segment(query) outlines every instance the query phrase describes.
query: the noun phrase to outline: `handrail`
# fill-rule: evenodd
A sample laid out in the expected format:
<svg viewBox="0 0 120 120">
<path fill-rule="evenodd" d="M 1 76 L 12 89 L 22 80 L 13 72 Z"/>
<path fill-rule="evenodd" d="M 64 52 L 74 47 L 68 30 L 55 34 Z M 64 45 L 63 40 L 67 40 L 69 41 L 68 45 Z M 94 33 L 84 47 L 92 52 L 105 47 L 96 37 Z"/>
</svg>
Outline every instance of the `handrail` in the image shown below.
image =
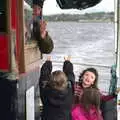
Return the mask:
<svg viewBox="0 0 120 120">
<path fill-rule="evenodd" d="M 81 63 L 73 62 L 72 61 L 73 65 L 78 65 L 87 66 L 91 66 L 100 67 L 111 68 L 111 66 L 107 65 L 99 64 L 87 63 Z M 56 63 L 62 63 L 60 64 L 64 63 L 62 61 L 52 60 L 53 64 Z"/>
</svg>

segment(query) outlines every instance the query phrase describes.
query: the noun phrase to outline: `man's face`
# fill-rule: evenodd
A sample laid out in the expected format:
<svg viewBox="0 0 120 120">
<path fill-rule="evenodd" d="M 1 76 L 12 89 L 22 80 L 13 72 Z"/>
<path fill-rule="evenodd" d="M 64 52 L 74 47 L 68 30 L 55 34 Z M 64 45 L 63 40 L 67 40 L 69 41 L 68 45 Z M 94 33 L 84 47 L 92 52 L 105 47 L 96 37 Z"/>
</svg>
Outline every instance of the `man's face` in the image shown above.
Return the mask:
<svg viewBox="0 0 120 120">
<path fill-rule="evenodd" d="M 33 5 L 33 15 L 37 16 L 41 16 L 42 14 L 42 8 L 41 7 L 37 5 Z"/>
</svg>

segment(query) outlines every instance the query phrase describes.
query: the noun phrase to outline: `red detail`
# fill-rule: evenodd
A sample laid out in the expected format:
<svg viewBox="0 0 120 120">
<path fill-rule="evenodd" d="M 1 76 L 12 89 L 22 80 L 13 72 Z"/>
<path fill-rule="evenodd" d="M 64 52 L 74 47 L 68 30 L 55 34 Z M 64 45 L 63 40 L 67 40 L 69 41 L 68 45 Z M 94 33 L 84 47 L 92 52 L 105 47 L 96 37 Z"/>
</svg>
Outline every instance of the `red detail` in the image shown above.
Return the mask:
<svg viewBox="0 0 120 120">
<path fill-rule="evenodd" d="M 8 72 L 9 68 L 9 55 L 8 50 L 9 52 L 8 47 L 8 40 L 6 35 L 0 35 L 0 70 L 5 70 L 6 71 L 7 70 Z"/>
<path fill-rule="evenodd" d="M 20 38 L 19 33 L 20 31 L 19 30 L 20 22 L 19 24 L 20 20 L 19 22 L 19 16 L 17 14 L 17 3 L 18 5 L 17 0 L 12 0 L 11 3 L 11 21 L 12 29 L 16 30 L 16 47 L 15 51 L 16 55 L 16 60 L 19 61 L 19 48 L 20 42 L 19 41 L 20 39 L 19 36 Z"/>
<path fill-rule="evenodd" d="M 20 28 L 19 19 L 18 21 L 19 17 L 17 15 L 17 19 L 16 30 L 16 60 L 19 61 L 20 51 L 20 33 L 19 35 L 20 31 L 19 26 Z"/>
<path fill-rule="evenodd" d="M 12 28 L 15 29 L 16 29 L 16 18 L 17 12 L 16 14 L 17 10 L 16 4 L 17 6 L 16 1 L 18 0 L 12 0 L 11 9 L 11 20 Z"/>
</svg>

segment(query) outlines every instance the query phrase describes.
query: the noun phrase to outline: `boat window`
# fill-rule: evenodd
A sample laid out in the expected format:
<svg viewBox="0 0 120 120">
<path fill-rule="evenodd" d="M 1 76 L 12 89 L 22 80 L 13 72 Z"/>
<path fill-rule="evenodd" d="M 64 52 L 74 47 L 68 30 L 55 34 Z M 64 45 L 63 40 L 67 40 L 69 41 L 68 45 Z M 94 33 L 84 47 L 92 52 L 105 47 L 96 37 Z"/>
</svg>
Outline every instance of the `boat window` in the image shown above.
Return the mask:
<svg viewBox="0 0 120 120">
<path fill-rule="evenodd" d="M 36 42 L 33 37 L 32 32 L 33 34 L 33 21 L 32 17 L 33 17 L 32 13 L 32 9 L 30 5 L 28 4 L 29 3 L 24 1 L 24 51 L 25 55 L 24 53 L 25 61 L 25 70 L 27 71 L 34 68 L 32 67 L 35 66 L 39 65 L 39 62 L 36 62 L 40 60 L 41 56 L 41 54 L 39 50 Z"/>
<path fill-rule="evenodd" d="M 7 15 L 6 10 L 7 12 L 6 7 L 6 0 L 0 0 L 0 32 L 7 32 L 7 26 L 6 13 Z"/>
<path fill-rule="evenodd" d="M 31 33 L 32 31 L 32 23 L 31 25 L 32 21 L 32 8 L 28 5 L 30 4 L 24 3 L 24 24 L 25 22 L 24 26 L 24 30 L 25 40 L 25 44 L 30 44 L 32 41 Z"/>
</svg>

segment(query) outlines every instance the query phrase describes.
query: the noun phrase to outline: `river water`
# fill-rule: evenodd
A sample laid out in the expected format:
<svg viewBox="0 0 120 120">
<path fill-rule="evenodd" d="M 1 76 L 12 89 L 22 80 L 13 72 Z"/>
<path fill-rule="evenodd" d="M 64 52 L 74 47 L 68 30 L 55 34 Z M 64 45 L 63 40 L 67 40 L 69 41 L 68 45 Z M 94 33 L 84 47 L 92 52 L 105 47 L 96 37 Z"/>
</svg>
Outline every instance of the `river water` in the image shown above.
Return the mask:
<svg viewBox="0 0 120 120">
<path fill-rule="evenodd" d="M 47 27 L 48 31 L 52 38 L 54 42 L 54 45 L 55 47 L 53 51 L 50 55 L 52 56 L 53 66 L 53 70 L 59 69 L 61 70 L 62 69 L 62 65 L 64 60 L 64 56 L 69 55 L 71 56 L 71 61 L 74 65 L 74 70 L 76 77 L 76 82 L 78 79 L 78 77 L 81 71 L 86 68 L 89 67 L 93 67 L 97 69 L 99 74 L 99 88 L 104 91 L 108 91 L 109 87 L 110 78 L 111 76 L 110 72 L 110 68 L 115 62 L 115 55 L 114 48 L 115 50 L 114 39 L 114 23 L 89 23 L 69 22 L 48 22 L 48 26 Z M 43 57 L 44 61 L 46 59 L 46 55 L 44 55 Z"/>
</svg>

